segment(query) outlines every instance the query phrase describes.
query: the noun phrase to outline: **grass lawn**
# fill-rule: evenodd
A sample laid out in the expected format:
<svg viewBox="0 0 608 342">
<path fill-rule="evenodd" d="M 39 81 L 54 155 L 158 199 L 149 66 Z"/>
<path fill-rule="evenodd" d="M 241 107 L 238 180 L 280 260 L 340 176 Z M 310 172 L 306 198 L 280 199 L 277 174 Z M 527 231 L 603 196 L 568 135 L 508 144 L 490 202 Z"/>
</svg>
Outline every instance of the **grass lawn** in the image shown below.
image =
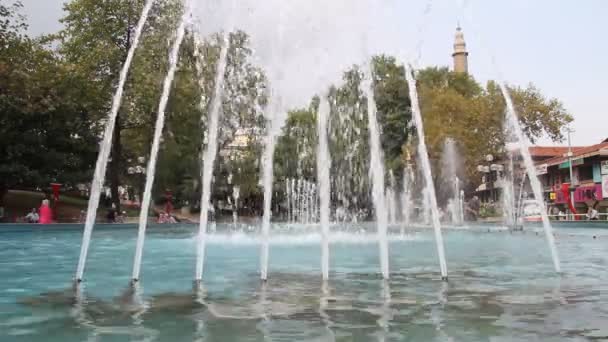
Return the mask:
<svg viewBox="0 0 608 342">
<path fill-rule="evenodd" d="M 39 208 L 43 199 L 48 198 L 46 193 L 41 192 L 18 190 L 11 190 L 4 196 L 5 212 L 5 217 L 0 222 L 22 222 L 22 219 L 30 212 L 32 208 Z M 51 206 L 53 210 L 53 217 L 56 222 L 63 223 L 77 223 L 79 219 L 81 210 L 86 210 L 88 205 L 88 199 L 64 195 L 60 195 L 58 202 L 51 201 Z M 138 218 L 140 209 L 131 207 L 123 206 L 122 211 L 126 212 L 128 218 Z M 97 222 L 106 222 L 106 217 L 107 209 L 100 205 L 97 215 Z"/>
<path fill-rule="evenodd" d="M 42 200 L 46 198 L 46 194 L 39 192 L 16 190 L 11 190 L 4 196 L 5 210 L 5 215 L 9 222 L 15 222 L 16 219 L 21 219 L 33 208 L 39 208 L 41 204 Z M 51 200 L 51 206 L 53 209 L 54 220 L 65 223 L 77 222 L 80 215 L 80 210 L 86 210 L 87 204 L 87 200 L 81 198 L 65 196 L 60 196 L 58 203 Z"/>
</svg>

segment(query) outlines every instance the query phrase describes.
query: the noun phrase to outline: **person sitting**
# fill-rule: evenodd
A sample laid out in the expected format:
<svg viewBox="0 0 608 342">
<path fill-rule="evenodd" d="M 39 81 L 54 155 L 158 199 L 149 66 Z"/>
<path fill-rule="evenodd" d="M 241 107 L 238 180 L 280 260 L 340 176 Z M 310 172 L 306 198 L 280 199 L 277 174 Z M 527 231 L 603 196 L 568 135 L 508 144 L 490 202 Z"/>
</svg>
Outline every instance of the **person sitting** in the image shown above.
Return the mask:
<svg viewBox="0 0 608 342">
<path fill-rule="evenodd" d="M 593 198 L 595 201 L 593 205 L 588 208 L 587 217 L 588 220 L 598 220 L 599 218 L 599 213 L 597 209 L 598 204 L 599 206 L 599 202 L 594 193 Z"/>
<path fill-rule="evenodd" d="M 116 223 L 116 208 L 115 204 L 112 204 L 111 208 L 108 211 L 107 216 L 106 214 L 107 222 L 110 223 Z"/>
<path fill-rule="evenodd" d="M 52 210 L 50 207 L 50 203 L 48 199 L 46 199 L 42 201 L 42 205 L 39 209 L 39 223 L 42 224 L 51 224 L 52 222 Z"/>
<path fill-rule="evenodd" d="M 160 212 L 157 222 L 157 223 L 162 224 L 164 224 L 168 222 L 167 219 L 167 214 L 166 216 L 165 212 Z"/>
<path fill-rule="evenodd" d="M 28 223 L 38 223 L 39 219 L 39 216 L 36 208 L 32 208 L 31 212 L 28 213 L 25 217 L 25 221 Z"/>
</svg>

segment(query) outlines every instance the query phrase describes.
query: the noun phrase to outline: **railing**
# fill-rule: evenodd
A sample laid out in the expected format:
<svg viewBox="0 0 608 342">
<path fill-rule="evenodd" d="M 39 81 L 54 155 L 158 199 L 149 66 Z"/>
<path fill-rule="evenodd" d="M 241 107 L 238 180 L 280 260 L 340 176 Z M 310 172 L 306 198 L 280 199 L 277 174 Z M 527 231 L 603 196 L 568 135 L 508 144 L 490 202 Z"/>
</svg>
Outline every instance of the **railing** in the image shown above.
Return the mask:
<svg viewBox="0 0 608 342">
<path fill-rule="evenodd" d="M 584 214 L 575 214 L 553 215 L 548 215 L 548 216 L 551 220 L 560 221 L 577 221 L 575 220 L 582 221 L 590 221 L 592 220 L 589 220 L 587 215 L 586 213 Z M 597 215 L 597 219 L 592 221 L 608 221 L 608 213 L 598 213 Z"/>
</svg>

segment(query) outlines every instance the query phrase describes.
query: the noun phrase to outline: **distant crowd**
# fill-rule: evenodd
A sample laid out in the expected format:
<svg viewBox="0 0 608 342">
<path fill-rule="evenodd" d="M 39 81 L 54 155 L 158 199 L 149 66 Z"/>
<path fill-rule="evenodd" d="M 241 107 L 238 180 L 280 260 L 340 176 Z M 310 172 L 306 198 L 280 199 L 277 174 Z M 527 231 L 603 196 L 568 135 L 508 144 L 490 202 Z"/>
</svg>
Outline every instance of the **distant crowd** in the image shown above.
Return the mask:
<svg viewBox="0 0 608 342">
<path fill-rule="evenodd" d="M 39 209 L 33 208 L 25 217 L 25 222 L 29 223 L 52 224 L 52 210 L 48 199 L 43 200 Z"/>
<path fill-rule="evenodd" d="M 57 223 L 53 221 L 53 211 L 50 205 L 50 201 L 46 199 L 42 201 L 40 208 L 33 208 L 22 218 L 22 222 L 32 224 L 46 224 Z M 128 216 L 126 211 L 119 212 L 114 204 L 108 209 L 108 210 L 105 216 L 105 223 L 115 224 L 127 223 Z M 163 224 L 172 224 L 180 222 L 176 217 L 162 210 L 155 219 L 156 223 Z M 85 210 L 81 210 L 78 220 L 79 223 L 85 223 L 87 218 Z"/>
</svg>

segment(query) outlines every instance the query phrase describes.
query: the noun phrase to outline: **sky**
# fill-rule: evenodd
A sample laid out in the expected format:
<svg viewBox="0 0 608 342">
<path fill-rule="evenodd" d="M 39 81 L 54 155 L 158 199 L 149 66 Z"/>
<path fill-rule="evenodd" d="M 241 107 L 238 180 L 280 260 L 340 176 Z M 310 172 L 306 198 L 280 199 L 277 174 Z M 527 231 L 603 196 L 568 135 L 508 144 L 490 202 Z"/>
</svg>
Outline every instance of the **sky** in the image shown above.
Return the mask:
<svg viewBox="0 0 608 342">
<path fill-rule="evenodd" d="M 193 11 L 202 34 L 207 34 L 225 28 L 232 22 L 250 34 L 256 63 L 265 68 L 281 94 L 285 106 L 305 106 L 313 95 L 322 92 L 329 84 L 338 82 L 342 72 L 352 64 L 364 62 L 369 54 L 381 52 L 391 54 L 418 67 L 434 65 L 450 66 L 455 29 L 459 22 L 463 29 L 469 52 L 469 72 L 480 82 L 495 79 L 522 86 L 532 83 L 547 97 L 559 99 L 574 117 L 572 145 L 591 145 L 608 138 L 608 111 L 604 100 L 608 89 L 608 46 L 605 42 L 608 31 L 608 0 L 563 1 L 543 0 L 289 0 L 198 0 Z M 66 0 L 23 0 L 32 35 L 54 32 L 61 28 L 62 5 Z M 548 139 L 542 138 L 540 144 L 552 144 Z"/>
</svg>

